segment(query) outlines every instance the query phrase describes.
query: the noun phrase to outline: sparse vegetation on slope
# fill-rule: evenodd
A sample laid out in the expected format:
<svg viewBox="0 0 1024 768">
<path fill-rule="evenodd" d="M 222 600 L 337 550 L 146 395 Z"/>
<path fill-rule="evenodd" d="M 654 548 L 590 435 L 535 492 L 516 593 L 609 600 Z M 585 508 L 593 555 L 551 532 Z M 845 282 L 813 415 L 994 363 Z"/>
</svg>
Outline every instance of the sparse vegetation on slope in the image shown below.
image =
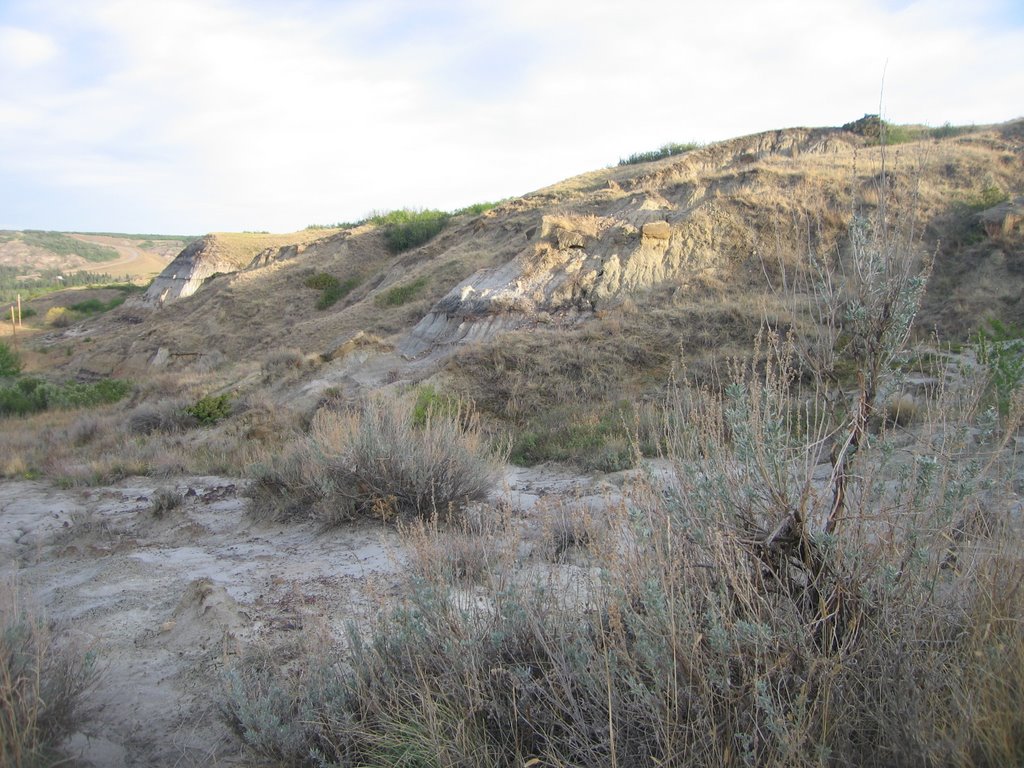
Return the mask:
<svg viewBox="0 0 1024 768">
<path fill-rule="evenodd" d="M 416 297 L 426 286 L 428 282 L 427 277 L 420 277 L 410 282 L 390 288 L 377 296 L 374 301 L 375 305 L 381 308 L 394 307 L 402 306 Z"/>
<path fill-rule="evenodd" d="M 621 166 L 652 162 L 691 151 L 700 148 L 702 144 L 692 143 L 668 143 L 656 150 L 634 153 L 628 157 L 619 160 L 618 165 Z"/>
<path fill-rule="evenodd" d="M 118 259 L 118 252 L 112 248 L 79 240 L 63 233 L 34 230 L 26 230 L 15 235 L 19 239 L 27 245 L 40 248 L 62 256 L 76 255 L 88 261 L 98 263 Z"/>
</svg>

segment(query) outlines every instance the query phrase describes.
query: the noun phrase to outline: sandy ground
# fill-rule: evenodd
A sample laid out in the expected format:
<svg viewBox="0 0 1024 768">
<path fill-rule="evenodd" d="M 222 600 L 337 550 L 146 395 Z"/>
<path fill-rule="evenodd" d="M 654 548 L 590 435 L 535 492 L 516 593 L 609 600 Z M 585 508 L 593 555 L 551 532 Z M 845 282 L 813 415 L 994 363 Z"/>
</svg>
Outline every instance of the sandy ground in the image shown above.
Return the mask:
<svg viewBox="0 0 1024 768">
<path fill-rule="evenodd" d="M 41 481 L 0 481 L 0 578 L 16 577 L 22 596 L 71 630 L 78 642 L 95 652 L 103 672 L 91 699 L 96 716 L 68 745 L 81 767 L 245 765 L 237 743 L 217 718 L 216 701 L 223 669 L 247 643 L 293 639 L 308 622 L 339 631 L 346 621 L 381 609 L 395 589 L 405 553 L 394 529 L 372 521 L 322 533 L 314 524 L 256 524 L 245 515 L 244 481 L 221 477 L 182 477 L 172 480 L 132 478 L 111 487 L 63 490 Z M 592 506 L 616 503 L 621 498 L 608 480 L 571 475 L 557 470 L 509 468 L 493 497 L 527 525 L 533 512 L 548 502 Z M 182 505 L 157 517 L 152 502 L 159 490 L 171 488 L 185 495 Z"/>
</svg>

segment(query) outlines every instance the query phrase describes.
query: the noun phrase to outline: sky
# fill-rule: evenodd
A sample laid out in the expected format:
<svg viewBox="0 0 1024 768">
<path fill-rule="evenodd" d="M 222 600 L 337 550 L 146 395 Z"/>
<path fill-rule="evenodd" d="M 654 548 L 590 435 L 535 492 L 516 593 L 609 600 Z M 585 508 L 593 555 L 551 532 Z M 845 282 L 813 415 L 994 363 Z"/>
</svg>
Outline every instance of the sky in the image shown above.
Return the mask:
<svg viewBox="0 0 1024 768">
<path fill-rule="evenodd" d="M 181 234 L 246 230 L 293 231 L 309 225 L 359 220 L 372 212 L 404 207 L 451 209 L 522 194 L 670 142 L 710 142 L 782 127 L 839 125 L 880 110 L 890 122 L 986 124 L 1024 116 L 1024 3 L 1015 0 L 514 0 L 0 0 L 0 228 Z"/>
</svg>

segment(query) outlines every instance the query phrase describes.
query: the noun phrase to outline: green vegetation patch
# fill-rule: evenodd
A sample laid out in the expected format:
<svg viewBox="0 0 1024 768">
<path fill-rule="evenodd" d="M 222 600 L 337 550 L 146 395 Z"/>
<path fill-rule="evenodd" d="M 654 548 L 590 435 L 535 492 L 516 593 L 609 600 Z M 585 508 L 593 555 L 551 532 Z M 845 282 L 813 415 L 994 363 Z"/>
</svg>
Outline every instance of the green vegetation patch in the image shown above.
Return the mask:
<svg viewBox="0 0 1024 768">
<path fill-rule="evenodd" d="M 959 136 L 976 130 L 975 125 L 953 125 L 947 122 L 937 128 L 923 125 L 904 125 L 889 123 L 875 114 L 866 114 L 860 119 L 843 125 L 842 129 L 865 137 L 869 146 L 886 145 L 895 145 L 932 138 L 939 139 Z"/>
<path fill-rule="evenodd" d="M 529 466 L 549 461 L 568 463 L 586 470 L 613 472 L 635 467 L 637 456 L 633 445 L 638 436 L 633 425 L 635 420 L 633 408 L 627 402 L 605 407 L 594 407 L 586 413 L 577 408 L 556 409 L 531 420 L 515 436 L 509 459 L 515 464 Z"/>
<path fill-rule="evenodd" d="M 113 298 L 106 302 L 94 298 L 90 299 L 70 305 L 68 309 L 81 314 L 96 314 L 108 311 L 122 305 L 126 299 L 126 296 L 122 295 Z"/>
<path fill-rule="evenodd" d="M 356 287 L 360 284 L 360 279 L 356 277 L 351 277 L 343 281 L 328 273 L 318 273 L 307 278 L 304 283 L 307 287 L 323 291 L 316 304 L 316 308 L 321 310 L 329 308 L 346 296 Z"/>
<path fill-rule="evenodd" d="M 202 398 L 191 406 L 185 409 L 186 414 L 193 416 L 201 425 L 211 426 L 231 415 L 232 406 L 230 392 L 215 396 L 209 395 Z"/>
<path fill-rule="evenodd" d="M 1009 417 L 1014 397 L 1024 382 L 1024 328 L 1006 324 L 992 317 L 977 334 L 977 356 L 987 373 L 987 395 L 990 402 L 1004 420 Z"/>
<path fill-rule="evenodd" d="M 452 216 L 466 215 L 477 216 L 496 207 L 503 201 L 496 201 L 494 202 L 479 202 L 456 210 L 452 212 Z"/>
<path fill-rule="evenodd" d="M 117 251 L 110 247 L 78 240 L 62 233 L 57 232 L 33 230 L 26 230 L 20 233 L 19 239 L 27 245 L 38 247 L 63 256 L 77 255 L 89 262 L 103 262 L 117 259 L 119 255 Z"/>
<path fill-rule="evenodd" d="M 386 244 L 391 252 L 397 254 L 424 244 L 441 232 L 447 225 L 453 215 L 444 211 L 433 209 L 416 210 L 410 209 L 400 209 L 371 217 L 368 221 L 382 228 Z"/>
<path fill-rule="evenodd" d="M 21 371 L 23 365 L 19 355 L 8 346 L 7 344 L 0 342 L 0 377 L 10 377 L 17 376 Z"/>
<path fill-rule="evenodd" d="M 409 283 L 399 286 L 395 286 L 376 297 L 374 303 L 380 308 L 401 306 L 416 298 L 426 285 L 428 281 L 426 277 L 421 277 Z"/>
<path fill-rule="evenodd" d="M 25 415 L 47 410 L 92 407 L 116 402 L 127 396 L 132 388 L 128 381 L 116 379 L 103 379 L 93 382 L 71 382 L 56 383 L 33 377 L 22 377 L 0 387 L 0 416 Z"/>
<path fill-rule="evenodd" d="M 628 158 L 620 158 L 618 165 L 623 166 L 650 162 L 681 154 L 700 148 L 702 144 L 690 142 L 692 143 L 668 143 L 656 150 L 631 154 Z"/>
<path fill-rule="evenodd" d="M 127 292 L 143 289 L 125 284 L 116 284 L 113 275 L 82 271 L 65 274 L 59 270 L 49 269 L 27 272 L 25 267 L 14 267 L 0 264 L 0 302 L 12 302 L 20 295 L 23 301 L 67 288 L 88 286 L 101 287 L 114 287 Z"/>
</svg>

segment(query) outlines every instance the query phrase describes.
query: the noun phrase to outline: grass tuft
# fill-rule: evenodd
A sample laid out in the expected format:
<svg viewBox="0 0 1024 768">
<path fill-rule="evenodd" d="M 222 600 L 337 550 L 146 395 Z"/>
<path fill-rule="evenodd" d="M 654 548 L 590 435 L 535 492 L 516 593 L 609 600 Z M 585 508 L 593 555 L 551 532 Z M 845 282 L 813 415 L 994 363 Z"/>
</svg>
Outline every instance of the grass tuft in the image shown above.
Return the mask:
<svg viewBox="0 0 1024 768">
<path fill-rule="evenodd" d="M 62 740 L 76 730 L 87 717 L 82 699 L 98 678 L 92 655 L 80 653 L 54 626 L 29 612 L 20 600 L 14 587 L 8 583 L 0 586 L 0 765 L 16 768 L 59 764 L 61 758 L 57 750 Z"/>
<path fill-rule="evenodd" d="M 298 517 L 316 517 L 328 525 L 366 516 L 388 519 L 395 517 L 457 517 L 470 502 L 485 498 L 495 477 L 495 466 L 474 416 L 459 410 L 451 414 L 432 412 L 421 427 L 415 426 L 407 403 L 377 396 L 365 402 L 359 411 L 344 414 L 322 409 L 314 416 L 310 435 L 292 444 L 289 448 L 254 469 L 254 481 L 250 490 L 250 512 L 258 519 L 282 520 Z"/>
</svg>

